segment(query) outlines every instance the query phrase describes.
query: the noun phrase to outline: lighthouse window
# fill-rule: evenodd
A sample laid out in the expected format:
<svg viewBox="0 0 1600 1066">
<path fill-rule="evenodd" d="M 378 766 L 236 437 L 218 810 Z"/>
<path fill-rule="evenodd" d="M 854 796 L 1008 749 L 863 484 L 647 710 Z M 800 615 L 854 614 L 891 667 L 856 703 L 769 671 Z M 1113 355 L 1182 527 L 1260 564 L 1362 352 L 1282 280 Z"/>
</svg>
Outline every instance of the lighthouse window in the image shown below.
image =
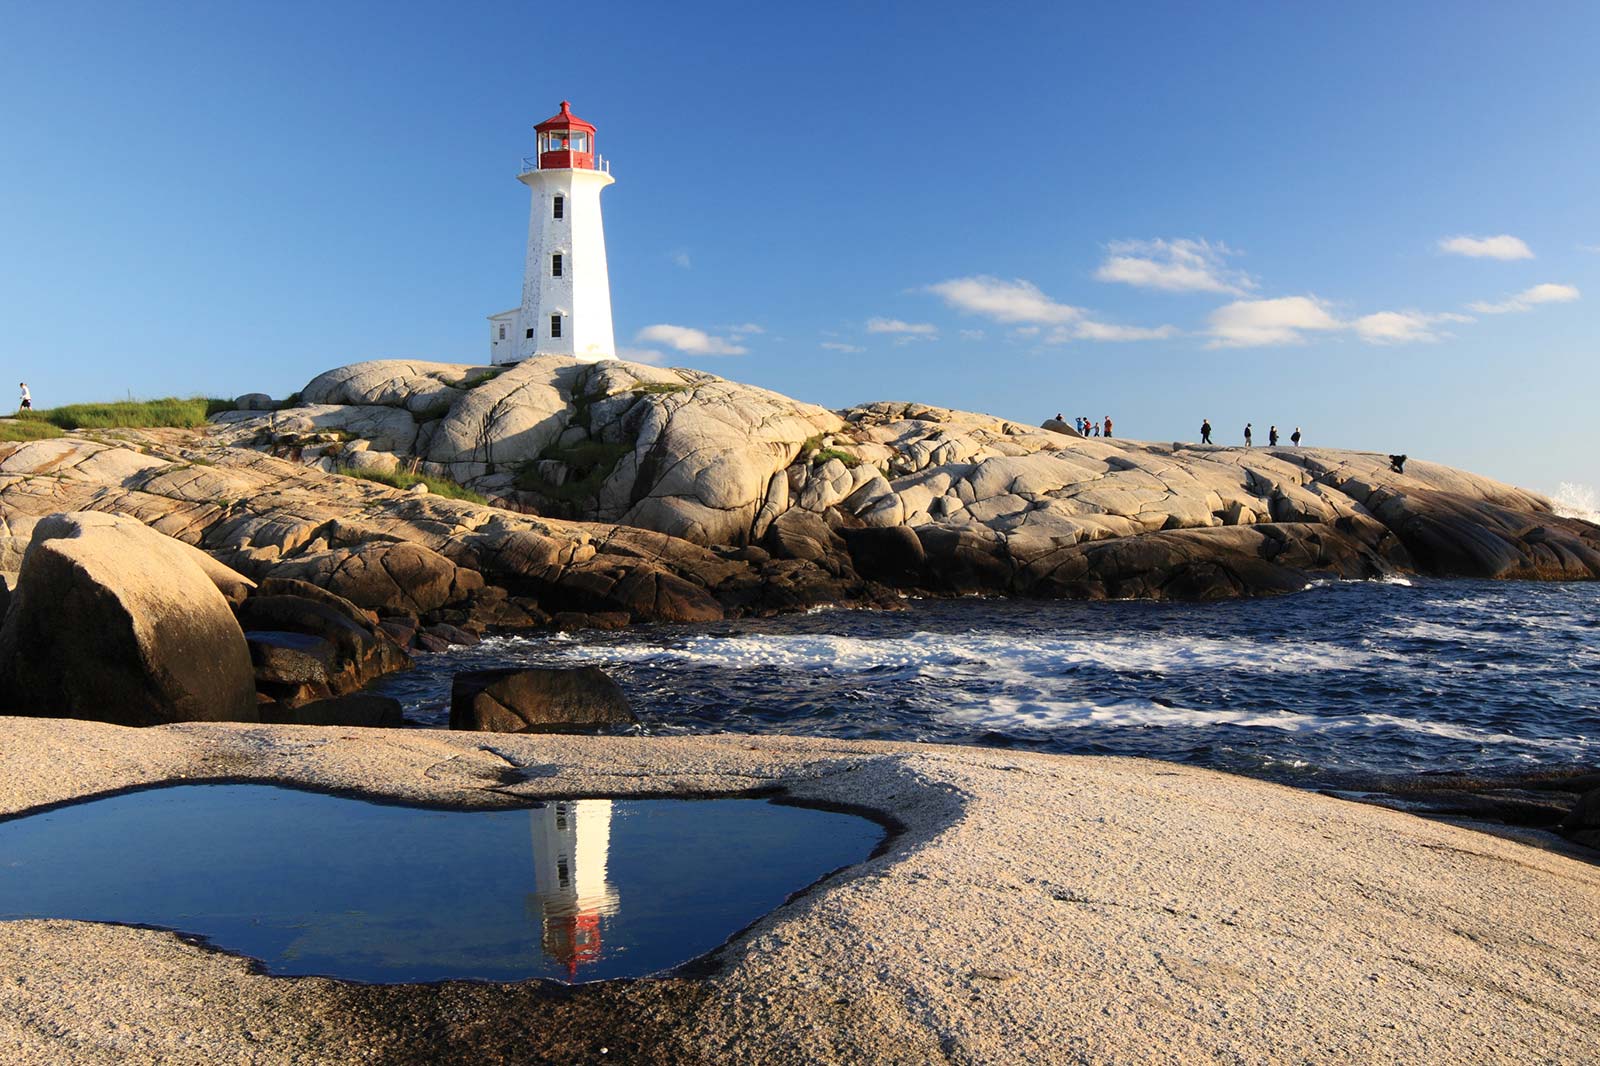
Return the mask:
<svg viewBox="0 0 1600 1066">
<path fill-rule="evenodd" d="M 563 255 L 559 253 L 554 253 L 551 261 L 552 269 L 552 277 L 563 277 Z"/>
<path fill-rule="evenodd" d="M 525 339 L 532 339 L 534 336 L 534 331 L 531 327 L 526 329 L 525 334 Z"/>
<path fill-rule="evenodd" d="M 586 152 L 588 149 L 587 134 L 582 132 L 573 134 L 572 141 L 572 149 L 577 152 Z"/>
<path fill-rule="evenodd" d="M 564 219 L 564 206 L 565 200 L 564 196 L 558 195 L 553 198 L 553 219 Z"/>
<path fill-rule="evenodd" d="M 551 315 L 551 337 L 558 338 L 562 336 L 562 319 L 560 315 Z"/>
</svg>

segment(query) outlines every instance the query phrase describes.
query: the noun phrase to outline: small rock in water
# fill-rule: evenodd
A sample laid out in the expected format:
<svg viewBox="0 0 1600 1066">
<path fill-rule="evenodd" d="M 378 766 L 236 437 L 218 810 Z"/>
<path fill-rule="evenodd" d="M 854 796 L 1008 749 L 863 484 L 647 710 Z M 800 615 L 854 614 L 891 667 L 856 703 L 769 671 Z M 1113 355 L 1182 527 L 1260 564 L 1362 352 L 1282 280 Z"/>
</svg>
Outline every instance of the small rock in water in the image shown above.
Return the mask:
<svg viewBox="0 0 1600 1066">
<path fill-rule="evenodd" d="M 561 669 L 503 669 L 456 673 L 452 687 L 450 729 L 523 733 L 532 732 L 578 732 L 608 726 L 633 724 L 637 721 L 624 694 L 612 679 L 595 667 Z"/>
</svg>

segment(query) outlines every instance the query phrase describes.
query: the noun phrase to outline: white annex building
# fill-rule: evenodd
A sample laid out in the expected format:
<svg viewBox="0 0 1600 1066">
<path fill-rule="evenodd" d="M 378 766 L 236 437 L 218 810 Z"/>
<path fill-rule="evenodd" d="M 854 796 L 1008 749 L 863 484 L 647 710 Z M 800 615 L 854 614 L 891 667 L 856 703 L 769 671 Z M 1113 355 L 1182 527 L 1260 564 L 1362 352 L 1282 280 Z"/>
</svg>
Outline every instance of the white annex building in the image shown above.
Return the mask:
<svg viewBox="0 0 1600 1066">
<path fill-rule="evenodd" d="M 563 355 L 590 362 L 616 358 L 600 194 L 612 181 L 608 164 L 595 153 L 595 127 L 572 114 L 568 101 L 562 101 L 559 114 L 537 125 L 537 154 L 525 159 L 518 180 L 530 187 L 532 195 L 521 306 L 490 317 L 492 364 L 509 364 L 539 355 Z"/>
</svg>

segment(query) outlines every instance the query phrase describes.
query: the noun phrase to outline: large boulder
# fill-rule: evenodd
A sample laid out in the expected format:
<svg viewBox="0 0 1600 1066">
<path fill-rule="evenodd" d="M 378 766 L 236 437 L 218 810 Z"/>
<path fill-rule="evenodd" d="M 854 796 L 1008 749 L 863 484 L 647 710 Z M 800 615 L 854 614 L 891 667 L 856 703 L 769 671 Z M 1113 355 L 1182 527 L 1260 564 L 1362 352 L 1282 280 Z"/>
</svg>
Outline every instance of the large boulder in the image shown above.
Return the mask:
<svg viewBox="0 0 1600 1066">
<path fill-rule="evenodd" d="M 15 714 L 85 718 L 137 726 L 189 721 L 255 721 L 257 715 L 252 666 L 244 635 L 221 591 L 196 557 L 204 554 L 131 520 L 69 513 L 38 521 L 0 637 L 0 706 Z"/>
<path fill-rule="evenodd" d="M 622 690 L 604 673 L 593 666 L 567 669 L 503 669 L 457 673 L 452 684 L 450 729 L 516 733 L 569 732 L 632 724 L 637 721 Z"/>
</svg>

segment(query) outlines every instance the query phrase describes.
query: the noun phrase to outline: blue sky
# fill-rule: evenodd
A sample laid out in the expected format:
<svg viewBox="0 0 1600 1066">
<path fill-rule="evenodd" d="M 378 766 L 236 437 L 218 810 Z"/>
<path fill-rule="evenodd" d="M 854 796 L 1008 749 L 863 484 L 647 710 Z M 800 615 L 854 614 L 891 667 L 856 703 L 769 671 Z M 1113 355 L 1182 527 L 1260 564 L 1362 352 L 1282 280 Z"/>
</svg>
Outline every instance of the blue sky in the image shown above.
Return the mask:
<svg viewBox="0 0 1600 1066">
<path fill-rule="evenodd" d="M 618 182 L 604 196 L 618 344 L 828 405 L 909 398 L 1036 421 L 1057 412 L 1114 417 L 1122 435 L 1191 440 L 1203 415 L 1229 440 L 1245 422 L 1305 427 L 1308 442 L 1409 452 L 1553 492 L 1561 481 L 1600 486 L 1596 301 L 1600 299 L 1600 4 L 1557 3 L 869 5 L 0 3 L 0 357 L 44 404 L 130 395 L 288 393 L 331 365 L 376 357 L 485 360 L 488 316 L 517 302 L 528 201 L 514 176 L 537 123 L 564 99 L 596 126 Z"/>
</svg>

